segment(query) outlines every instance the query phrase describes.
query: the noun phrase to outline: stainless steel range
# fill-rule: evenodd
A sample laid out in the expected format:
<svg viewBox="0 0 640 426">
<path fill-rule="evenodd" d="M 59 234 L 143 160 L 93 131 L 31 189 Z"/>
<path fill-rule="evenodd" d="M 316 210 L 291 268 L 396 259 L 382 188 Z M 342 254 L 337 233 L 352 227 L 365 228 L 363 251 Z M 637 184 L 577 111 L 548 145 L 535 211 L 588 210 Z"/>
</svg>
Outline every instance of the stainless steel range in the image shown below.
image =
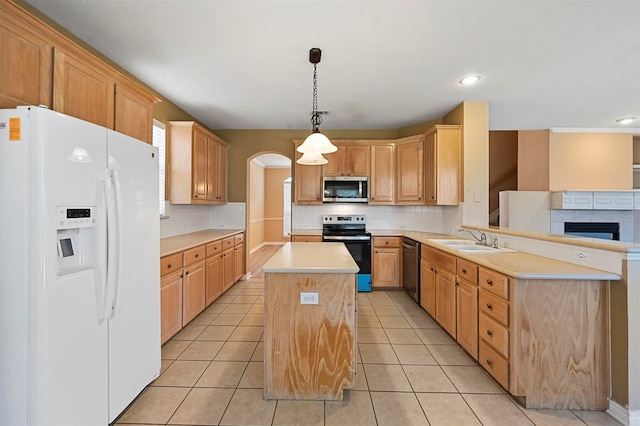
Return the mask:
<svg viewBox="0 0 640 426">
<path fill-rule="evenodd" d="M 366 231 L 366 215 L 323 215 L 323 226 L 322 239 L 326 242 L 343 242 L 351 254 L 360 269 L 358 276 L 358 291 L 371 291 L 371 234 Z"/>
</svg>

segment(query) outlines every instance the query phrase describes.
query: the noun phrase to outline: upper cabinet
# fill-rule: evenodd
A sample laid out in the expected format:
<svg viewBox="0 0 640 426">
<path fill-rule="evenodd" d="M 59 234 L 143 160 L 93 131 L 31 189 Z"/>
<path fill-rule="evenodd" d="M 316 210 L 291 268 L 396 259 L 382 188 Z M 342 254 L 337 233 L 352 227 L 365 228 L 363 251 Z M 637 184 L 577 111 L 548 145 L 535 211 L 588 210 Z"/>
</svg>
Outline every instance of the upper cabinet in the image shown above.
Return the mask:
<svg viewBox="0 0 640 426">
<path fill-rule="evenodd" d="M 425 134 L 425 205 L 458 205 L 460 201 L 460 125 L 436 125 Z"/>
<path fill-rule="evenodd" d="M 371 153 L 371 164 L 369 184 L 369 189 L 370 195 L 369 200 L 369 204 L 376 205 L 392 205 L 394 201 L 395 164 L 394 145 L 390 143 L 382 145 L 373 145 L 370 147 Z"/>
<path fill-rule="evenodd" d="M 159 100 L 153 94 L 121 73 L 10 1 L 0 0 L 0 53 L 4 59 L 0 65 L 0 108 L 11 108 L 26 105 L 44 105 L 56 111 L 112 129 L 149 143 L 152 141 L 152 120 L 153 104 Z"/>
<path fill-rule="evenodd" d="M 294 177 L 293 181 L 294 189 L 294 199 L 296 204 L 322 204 L 322 166 L 314 165 L 301 165 L 296 162 L 294 168 Z M 303 140 L 293 140 L 295 148 L 302 144 Z M 303 155 L 295 150 L 295 160 L 297 160 Z"/>
<path fill-rule="evenodd" d="M 227 202 L 227 143 L 197 123 L 190 121 L 170 121 L 167 127 L 167 172 L 167 200 L 173 204 L 223 204 Z"/>
<path fill-rule="evenodd" d="M 323 176 L 369 176 L 370 164 L 370 148 L 368 145 L 352 144 L 354 141 L 335 141 L 334 144 L 338 147 L 338 151 L 323 156 L 330 162 L 322 167 L 322 172 Z"/>
<path fill-rule="evenodd" d="M 395 188 L 396 194 L 395 203 L 415 205 L 424 204 L 423 174 L 424 158 L 424 137 L 421 135 L 404 138 L 396 141 L 396 163 Z"/>
</svg>

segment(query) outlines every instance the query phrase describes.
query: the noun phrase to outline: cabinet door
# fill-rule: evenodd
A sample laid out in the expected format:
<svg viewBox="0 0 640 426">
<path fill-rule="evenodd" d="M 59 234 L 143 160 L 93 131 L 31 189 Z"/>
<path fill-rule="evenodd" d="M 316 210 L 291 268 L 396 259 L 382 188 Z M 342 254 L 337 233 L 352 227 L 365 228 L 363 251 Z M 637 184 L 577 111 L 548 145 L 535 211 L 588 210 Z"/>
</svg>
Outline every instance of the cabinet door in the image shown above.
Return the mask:
<svg viewBox="0 0 640 426">
<path fill-rule="evenodd" d="M 192 163 L 192 193 L 195 200 L 205 201 L 207 198 L 207 186 L 208 182 L 207 167 L 208 154 L 207 145 L 208 147 L 207 135 L 196 129 L 193 130 L 193 146 L 192 150 L 193 154 Z"/>
<path fill-rule="evenodd" d="M 207 194 L 206 199 L 209 201 L 216 201 L 218 196 L 218 167 L 220 151 L 218 143 L 213 138 L 208 138 L 206 149 L 207 153 L 206 194 Z"/>
<path fill-rule="evenodd" d="M 424 159 L 423 142 L 422 138 L 414 138 L 407 142 L 402 142 L 396 146 L 396 204 L 420 205 L 424 203 L 423 198 L 423 167 Z"/>
<path fill-rule="evenodd" d="M 107 73 L 96 67 L 93 62 L 89 62 L 56 48 L 54 52 L 53 97 L 53 110 L 112 129 L 114 128 L 114 102 L 115 82 Z"/>
<path fill-rule="evenodd" d="M 206 259 L 206 275 L 205 298 L 205 305 L 208 306 L 222 294 L 222 254 L 216 254 Z"/>
<path fill-rule="evenodd" d="M 456 125 L 437 125 L 425 135 L 425 200 L 427 205 L 458 205 L 460 200 L 460 127 Z"/>
<path fill-rule="evenodd" d="M 346 158 L 347 152 L 346 146 L 342 145 L 336 145 L 338 149 L 336 152 L 331 153 L 322 155 L 328 160 L 328 163 L 322 166 L 322 176 L 341 176 L 345 174 L 344 170 L 344 165 Z"/>
<path fill-rule="evenodd" d="M 180 270 L 167 275 L 161 278 L 161 289 L 160 293 L 161 301 L 161 345 L 166 342 L 182 328 L 182 272 Z"/>
<path fill-rule="evenodd" d="M 421 261 L 421 277 L 420 300 L 420 304 L 434 319 L 436 315 L 436 298 L 435 275 L 435 267 L 432 263 L 428 262 L 423 258 Z"/>
<path fill-rule="evenodd" d="M 478 360 L 478 287 L 469 283 L 460 278 L 456 289 L 457 295 L 457 317 L 456 315 L 457 339 L 458 343 L 476 360 Z"/>
<path fill-rule="evenodd" d="M 297 163 L 295 165 L 295 175 L 293 183 L 295 187 L 295 200 L 296 204 L 322 204 L 322 187 L 322 178 L 321 180 L 322 167 L 313 165 L 301 165 Z M 296 160 L 300 158 L 303 154 L 296 152 Z"/>
<path fill-rule="evenodd" d="M 216 171 L 217 172 L 216 193 L 215 198 L 217 202 L 222 203 L 227 203 L 227 184 L 228 162 L 228 146 L 218 143 L 218 151 Z"/>
<path fill-rule="evenodd" d="M 115 101 L 115 130 L 122 133 L 151 144 L 152 140 L 153 101 L 141 93 L 123 84 L 116 84 Z"/>
<path fill-rule="evenodd" d="M 373 252 L 372 285 L 375 287 L 400 287 L 400 248 L 374 248 Z"/>
<path fill-rule="evenodd" d="M 352 145 L 346 147 L 346 153 L 347 153 L 345 165 L 345 169 L 343 173 L 349 176 L 369 176 L 370 166 L 370 147 L 363 145 Z"/>
<path fill-rule="evenodd" d="M 235 282 L 235 266 L 234 262 L 235 258 L 234 248 L 223 251 L 222 265 L 223 285 L 223 292 L 232 286 Z"/>
<path fill-rule="evenodd" d="M 456 338 L 456 288 L 455 275 L 439 267 L 436 271 L 435 283 L 436 289 L 436 320 L 452 337 Z"/>
<path fill-rule="evenodd" d="M 322 236 L 320 235 L 312 235 L 306 236 L 298 235 L 294 235 L 292 236 L 291 237 L 291 242 L 322 242 Z"/>
<path fill-rule="evenodd" d="M 183 278 L 183 324 L 185 325 L 206 308 L 205 307 L 205 261 L 200 261 L 189 266 L 184 269 Z"/>
<path fill-rule="evenodd" d="M 8 11 L 0 11 L 0 52 L 2 52 L 2 61 L 0 61 L 0 108 L 14 108 L 21 105 L 46 105 L 52 107 L 52 71 L 53 66 L 52 47 L 46 40 L 40 37 L 11 16 Z"/>
<path fill-rule="evenodd" d="M 235 271 L 234 282 L 238 281 L 242 277 L 244 273 L 244 244 L 241 244 L 234 247 L 234 265 Z"/>
<path fill-rule="evenodd" d="M 389 205 L 393 204 L 394 198 L 394 166 L 395 162 L 393 145 L 377 146 L 371 146 L 371 164 L 369 184 L 370 199 L 369 204 L 385 205 Z"/>
</svg>

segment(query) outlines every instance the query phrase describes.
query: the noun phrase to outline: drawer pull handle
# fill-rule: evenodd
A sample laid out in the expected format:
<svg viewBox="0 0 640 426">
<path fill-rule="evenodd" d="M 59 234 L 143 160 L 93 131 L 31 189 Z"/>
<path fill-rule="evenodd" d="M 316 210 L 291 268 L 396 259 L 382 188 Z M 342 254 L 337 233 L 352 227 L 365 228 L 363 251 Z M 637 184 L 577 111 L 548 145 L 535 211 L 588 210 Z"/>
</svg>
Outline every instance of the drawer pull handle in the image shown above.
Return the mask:
<svg viewBox="0 0 640 426">
<path fill-rule="evenodd" d="M 168 264 L 167 267 L 168 269 L 172 268 L 172 264 Z"/>
<path fill-rule="evenodd" d="M 486 283 L 490 286 L 494 285 L 493 284 L 492 280 L 488 279 L 487 278 Z"/>
<path fill-rule="evenodd" d="M 467 274 L 467 270 L 463 268 L 462 271 L 463 274 Z"/>
<path fill-rule="evenodd" d="M 199 254 L 196 254 L 195 257 L 198 258 L 199 256 Z"/>
<path fill-rule="evenodd" d="M 493 308 L 491 304 L 489 303 L 486 304 L 487 309 L 492 310 Z"/>
<path fill-rule="evenodd" d="M 491 330 L 487 330 L 486 332 L 488 336 L 493 336 L 493 332 Z"/>
<path fill-rule="evenodd" d="M 493 366 L 493 361 L 488 359 L 487 358 L 486 362 L 488 366 Z"/>
</svg>

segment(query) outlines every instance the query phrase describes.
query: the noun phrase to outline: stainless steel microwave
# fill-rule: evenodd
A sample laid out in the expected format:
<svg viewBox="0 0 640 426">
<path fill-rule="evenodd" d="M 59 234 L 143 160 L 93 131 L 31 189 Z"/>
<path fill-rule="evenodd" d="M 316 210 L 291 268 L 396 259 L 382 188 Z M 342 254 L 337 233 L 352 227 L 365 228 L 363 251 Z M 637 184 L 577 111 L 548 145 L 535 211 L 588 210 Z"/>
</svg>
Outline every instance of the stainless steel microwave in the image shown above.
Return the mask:
<svg viewBox="0 0 640 426">
<path fill-rule="evenodd" d="M 345 203 L 368 203 L 368 177 L 338 176 L 340 177 L 323 177 L 323 202 L 328 203 L 334 202 Z"/>
</svg>

